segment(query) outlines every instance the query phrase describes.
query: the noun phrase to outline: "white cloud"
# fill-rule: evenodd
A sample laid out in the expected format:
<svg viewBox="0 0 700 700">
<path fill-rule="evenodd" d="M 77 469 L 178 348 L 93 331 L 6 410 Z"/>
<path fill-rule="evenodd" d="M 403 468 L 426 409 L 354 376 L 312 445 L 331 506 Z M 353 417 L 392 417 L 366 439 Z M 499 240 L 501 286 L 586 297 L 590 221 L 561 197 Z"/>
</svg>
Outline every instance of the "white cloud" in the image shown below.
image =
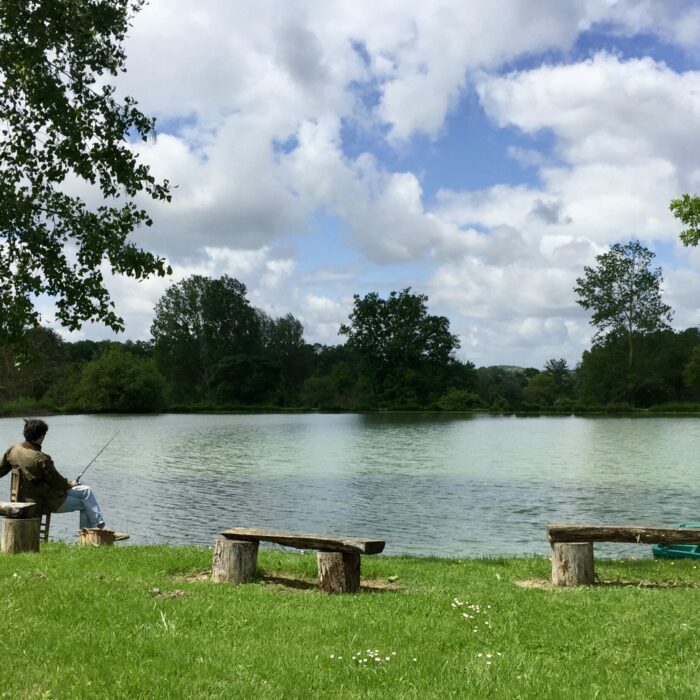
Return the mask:
<svg viewBox="0 0 700 700">
<path fill-rule="evenodd" d="M 339 137 L 339 122 L 330 120 L 322 120 L 316 123 L 305 122 L 299 130 L 298 146 L 284 161 L 283 166 L 309 208 L 324 207 L 340 217 L 356 246 L 372 260 L 382 262 L 410 261 L 425 256 L 440 235 L 440 224 L 423 208 L 421 184 L 413 173 L 391 173 L 383 169 L 371 154 L 365 152 L 352 161 L 344 156 Z"/>
<path fill-rule="evenodd" d="M 545 156 L 540 152 L 534 149 L 527 149 L 516 146 L 508 146 L 507 151 L 508 155 L 519 163 L 524 167 L 543 167 L 550 164 L 550 159 Z"/>
<path fill-rule="evenodd" d="M 138 147 L 157 175 L 170 178 L 177 186 L 171 206 L 149 205 L 156 215 L 157 229 L 139 238 L 165 254 L 179 258 L 211 245 L 256 248 L 282 236 L 304 231 L 310 214 L 326 206 L 338 213 L 362 250 L 375 260 L 392 261 L 414 259 L 431 251 L 436 240 L 444 236 L 443 225 L 423 210 L 421 187 L 415 172 L 387 172 L 368 155 L 346 160 L 341 137 L 342 124 L 359 120 L 394 143 L 420 132 L 434 138 L 441 131 L 447 114 L 467 88 L 470 76 L 515 57 L 547 49 L 568 49 L 579 32 L 608 17 L 619 26 L 631 26 L 638 10 L 636 3 L 589 2 L 581 4 L 546 0 L 533 12 L 531 3 L 519 0 L 484 3 L 443 2 L 438 6 L 417 2 L 404 3 L 399 11 L 391 0 L 378 0 L 371 8 L 332 1 L 319 5 L 301 1 L 281 8 L 272 2 L 227 3 L 214 0 L 193 5 L 183 0 L 154 0 L 137 16 L 127 47 L 130 69 L 123 81 L 123 89 L 139 96 L 145 109 L 159 115 L 165 132 L 157 142 Z M 550 127 L 543 114 L 532 127 L 517 114 L 519 95 L 525 115 L 532 106 L 526 99 L 535 72 L 508 79 L 481 81 L 482 98 L 494 117 L 525 129 Z M 571 77 L 553 69 L 554 80 L 543 100 L 545 109 Z M 362 100 L 368 90 L 376 92 L 375 124 L 367 124 L 368 112 Z M 594 131 L 580 147 L 585 152 L 599 148 L 604 135 Z M 621 134 L 612 134 L 608 148 L 621 148 Z M 571 96 L 590 101 L 591 95 L 580 89 Z M 581 104 L 572 104 L 569 114 L 581 112 Z M 535 157 L 513 150 L 514 157 Z"/>
<path fill-rule="evenodd" d="M 655 34 L 670 43 L 679 45 L 688 51 L 697 52 L 700 41 L 700 8 L 695 0 L 675 0 L 660 3 L 656 0 L 614 0 L 609 2 L 602 19 L 611 23 L 617 32 L 629 36 L 645 32 Z"/>
<path fill-rule="evenodd" d="M 501 126 L 514 125 L 528 134 L 550 128 L 556 135 L 558 148 L 567 162 L 574 164 L 597 163 L 601 162 L 627 164 L 650 159 L 664 159 L 679 166 L 694 166 L 700 156 L 700 144 L 695 136 L 700 115 L 700 72 L 692 71 L 678 73 L 650 58 L 627 60 L 605 53 L 599 53 L 587 61 L 569 65 L 545 65 L 533 70 L 485 78 L 478 83 L 477 90 L 486 112 Z"/>
<path fill-rule="evenodd" d="M 651 247 L 658 241 L 676 241 L 679 227 L 668 210 L 668 202 L 687 187 L 700 154 L 695 136 L 700 110 L 700 73 L 679 74 L 649 59 L 627 61 L 604 53 L 578 64 L 541 67 L 504 76 L 482 77 L 477 89 L 487 112 L 500 126 L 516 126 L 526 133 L 550 130 L 561 166 L 553 166 L 543 157 L 539 165 L 540 186 L 497 185 L 481 191 L 440 191 L 435 214 L 463 228 L 464 257 L 438 267 L 432 280 L 433 294 L 466 321 L 477 318 L 482 327 L 489 326 L 519 347 L 526 347 L 533 328 L 542 333 L 542 345 L 555 344 L 554 328 L 568 333 L 560 338 L 563 349 L 589 342 L 591 332 L 585 333 L 587 316 L 575 304 L 573 287 L 584 266 L 613 242 L 638 238 Z M 676 324 L 681 328 L 698 322 L 696 270 L 667 271 L 666 299 L 677 309 Z M 684 253 L 691 261 L 695 253 Z"/>
<path fill-rule="evenodd" d="M 576 312 L 572 291 L 572 271 L 551 265 L 547 259 L 543 258 L 504 265 L 488 265 L 473 257 L 466 257 L 460 261 L 443 265 L 437 269 L 431 281 L 432 292 L 431 300 L 438 303 L 447 302 L 452 308 L 460 310 L 463 315 L 473 318 L 504 319 L 517 319 L 523 317 L 546 317 L 554 315 L 569 315 Z"/>
<path fill-rule="evenodd" d="M 248 284 L 251 301 L 273 315 L 291 312 L 304 321 L 308 339 L 335 343 L 358 287 L 360 260 L 389 270 L 380 282 L 396 289 L 397 264 L 420 265 L 433 304 L 442 306 L 464 340 L 464 352 L 488 360 L 498 346 L 504 363 L 547 351 L 543 359 L 579 349 L 590 337 L 584 315 L 574 303 L 572 289 L 577 273 L 611 242 L 637 236 L 647 243 L 674 240 L 678 228 L 667 209 L 670 198 L 700 187 L 700 144 L 696 137 L 700 114 L 700 72 L 679 72 L 652 58 L 630 59 L 603 52 L 579 63 L 567 62 L 567 53 L 582 33 L 593 27 L 613 35 L 655 34 L 692 52 L 700 39 L 700 10 L 694 2 L 657 3 L 650 0 L 496 0 L 488 3 L 459 0 L 353 3 L 200 0 L 153 0 L 136 19 L 126 48 L 129 70 L 120 86 L 159 118 L 160 138 L 136 147 L 158 176 L 177 185 L 171 205 L 148 204 L 157 226 L 137 233 L 136 240 L 173 260 L 177 275 L 170 281 L 109 281 L 133 336 L 148 336 L 149 309 L 168 284 L 189 274 L 232 275 Z M 460 100 L 474 89 L 493 124 L 529 135 L 550 134 L 554 149 L 507 145 L 507 155 L 538 174 L 537 183 L 523 170 L 529 184 L 499 184 L 475 190 L 443 189 L 434 204 L 419 166 L 399 166 L 416 135 L 435 141 L 444 131 L 448 114 L 465 106 Z M 296 246 L 280 242 L 306 233 L 317 213 L 336 217 L 345 244 L 356 256 L 350 268 L 344 258 L 302 267 Z M 669 274 L 669 296 L 689 310 L 693 284 Z M 503 66 L 522 57 L 537 67 L 501 75 Z M 561 64 L 537 64 L 537 55 L 560 56 Z M 347 126 L 360 132 L 362 147 L 348 141 Z"/>
<path fill-rule="evenodd" d="M 674 318 L 674 325 L 681 328 L 700 326 L 700 276 L 697 265 L 695 269 L 685 268 L 677 269 L 671 268 L 664 270 L 664 281 L 665 299 L 675 311 Z"/>
<path fill-rule="evenodd" d="M 442 191 L 438 198 L 440 215 L 462 226 L 481 226 L 489 228 L 506 226 L 518 229 L 532 247 L 538 247 L 542 238 L 557 235 L 586 239 L 599 245 L 633 237 L 649 242 L 675 236 L 676 227 L 667 205 L 680 190 L 681 185 L 672 164 L 667 161 L 651 159 L 628 165 L 610 165 L 603 163 L 593 163 L 575 167 L 547 168 L 541 171 L 542 188 L 498 185 L 486 190 L 471 192 Z"/>
</svg>

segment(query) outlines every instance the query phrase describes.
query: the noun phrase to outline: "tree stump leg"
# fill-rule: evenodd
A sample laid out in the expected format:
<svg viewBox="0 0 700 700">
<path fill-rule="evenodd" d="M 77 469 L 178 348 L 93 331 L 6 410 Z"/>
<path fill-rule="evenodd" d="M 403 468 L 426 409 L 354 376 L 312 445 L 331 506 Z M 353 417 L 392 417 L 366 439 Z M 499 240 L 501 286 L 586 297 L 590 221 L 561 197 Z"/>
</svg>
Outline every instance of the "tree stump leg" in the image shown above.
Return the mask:
<svg viewBox="0 0 700 700">
<path fill-rule="evenodd" d="M 591 541 L 581 543 L 552 543 L 552 584 L 559 586 L 566 586 L 589 585 L 594 583 L 594 566 L 593 545 Z"/>
<path fill-rule="evenodd" d="M 113 546 L 115 534 L 113 530 L 94 528 L 84 528 L 79 531 L 79 544 L 85 546 Z"/>
<path fill-rule="evenodd" d="M 238 541 L 225 539 L 216 540 L 213 556 L 212 573 L 212 581 L 216 583 L 228 583 L 236 585 L 248 582 L 255 576 L 259 542 Z"/>
<path fill-rule="evenodd" d="M 355 593 L 360 591 L 360 554 L 343 552 L 332 552 L 318 551 L 317 560 L 320 590 L 325 593 Z"/>
<path fill-rule="evenodd" d="M 17 519 L 3 518 L 2 536 L 0 542 L 0 551 L 10 554 L 14 554 L 31 551 L 38 552 L 40 547 L 40 518 Z"/>
</svg>

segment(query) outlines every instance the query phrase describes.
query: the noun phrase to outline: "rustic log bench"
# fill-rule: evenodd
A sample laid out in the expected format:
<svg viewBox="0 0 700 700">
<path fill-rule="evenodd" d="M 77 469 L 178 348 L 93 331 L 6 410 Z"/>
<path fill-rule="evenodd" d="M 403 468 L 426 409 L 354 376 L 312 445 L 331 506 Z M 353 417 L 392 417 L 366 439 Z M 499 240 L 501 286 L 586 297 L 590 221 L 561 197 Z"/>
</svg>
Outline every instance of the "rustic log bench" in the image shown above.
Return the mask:
<svg viewBox="0 0 700 700">
<path fill-rule="evenodd" d="M 13 554 L 29 551 L 39 551 L 40 539 L 41 514 L 38 506 L 34 503 L 18 502 L 0 502 L 0 514 L 3 518 L 3 525 L 0 540 L 0 551 Z"/>
<path fill-rule="evenodd" d="M 212 573 L 212 581 L 237 584 L 244 583 L 252 579 L 256 570 L 258 546 L 261 541 L 270 542 L 296 548 L 317 550 L 317 560 L 320 590 L 327 593 L 356 592 L 360 591 L 360 557 L 364 554 L 376 554 L 382 552 L 386 543 L 380 540 L 351 537 L 340 537 L 282 532 L 267 529 L 251 528 L 233 528 L 221 532 L 225 539 L 217 541 L 214 551 Z"/>
<path fill-rule="evenodd" d="M 594 583 L 594 571 L 593 542 L 612 542 L 646 544 L 700 544 L 700 529 L 657 526 L 557 524 L 551 523 L 547 525 L 547 538 L 552 548 L 552 584 L 563 586 L 574 586 Z"/>
</svg>

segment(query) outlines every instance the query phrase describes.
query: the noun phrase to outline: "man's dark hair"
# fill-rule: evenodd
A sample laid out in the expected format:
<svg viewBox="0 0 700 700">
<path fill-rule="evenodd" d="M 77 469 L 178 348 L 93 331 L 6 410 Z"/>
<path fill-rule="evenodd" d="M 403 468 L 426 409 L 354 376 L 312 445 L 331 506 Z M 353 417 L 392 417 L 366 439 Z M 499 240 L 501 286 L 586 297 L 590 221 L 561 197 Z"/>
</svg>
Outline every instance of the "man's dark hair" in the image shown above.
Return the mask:
<svg viewBox="0 0 700 700">
<path fill-rule="evenodd" d="M 40 419 L 24 419 L 24 426 L 23 433 L 26 440 L 32 442 L 42 437 L 47 433 L 48 429 L 47 423 Z"/>
</svg>

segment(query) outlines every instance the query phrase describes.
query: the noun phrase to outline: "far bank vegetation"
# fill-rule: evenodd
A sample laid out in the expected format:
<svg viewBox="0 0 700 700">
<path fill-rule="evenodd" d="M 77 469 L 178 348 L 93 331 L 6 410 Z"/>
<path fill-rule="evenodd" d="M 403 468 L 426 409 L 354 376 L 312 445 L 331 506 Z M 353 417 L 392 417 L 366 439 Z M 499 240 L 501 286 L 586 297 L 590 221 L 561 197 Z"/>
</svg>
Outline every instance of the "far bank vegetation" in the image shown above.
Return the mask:
<svg viewBox="0 0 700 700">
<path fill-rule="evenodd" d="M 638 275 L 640 253 L 647 268 L 652 256 L 632 242 L 598 258 L 598 268 L 585 268 L 586 275 L 578 280 L 579 304 L 595 311 L 592 322 L 598 329 L 592 344 L 574 368 L 561 358 L 550 358 L 543 367 L 483 366 L 458 359 L 459 342 L 447 318 L 429 313 L 427 296 L 404 289 L 382 298 L 378 293 L 356 296 L 347 322 L 339 329 L 346 342 L 331 346 L 307 343 L 301 322 L 290 314 L 275 318 L 249 304 L 246 287 L 236 279 L 193 276 L 171 286 L 157 304 L 149 341 L 65 341 L 52 330 L 38 326 L 27 331 L 22 342 L 0 346 L 0 412 L 6 416 L 45 412 L 117 412 L 284 410 L 360 411 L 367 410 L 405 410 L 521 412 L 617 412 L 635 410 L 700 411 L 700 330 L 673 330 L 668 324 L 672 311 L 664 305 L 656 308 L 657 319 L 634 316 L 635 311 L 612 304 L 604 289 L 612 264 L 618 275 L 631 255 Z M 648 271 L 642 282 L 657 295 L 661 270 Z"/>
</svg>

